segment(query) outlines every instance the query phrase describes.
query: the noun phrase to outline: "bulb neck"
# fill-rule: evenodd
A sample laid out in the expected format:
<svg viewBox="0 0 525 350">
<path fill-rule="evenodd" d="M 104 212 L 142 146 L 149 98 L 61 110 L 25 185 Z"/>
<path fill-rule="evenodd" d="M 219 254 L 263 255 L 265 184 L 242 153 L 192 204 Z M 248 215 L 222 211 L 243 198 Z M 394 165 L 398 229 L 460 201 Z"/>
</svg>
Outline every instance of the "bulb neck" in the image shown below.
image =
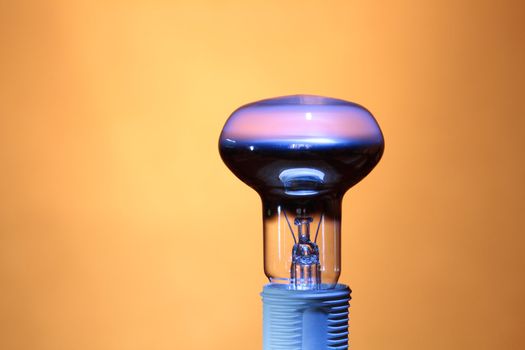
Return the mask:
<svg viewBox="0 0 525 350">
<path fill-rule="evenodd" d="M 271 283 L 284 284 L 290 289 L 299 290 L 317 290 L 336 285 L 341 269 L 340 250 L 341 198 L 336 195 L 311 198 L 287 196 L 267 196 L 262 198 L 263 204 L 265 272 Z"/>
</svg>

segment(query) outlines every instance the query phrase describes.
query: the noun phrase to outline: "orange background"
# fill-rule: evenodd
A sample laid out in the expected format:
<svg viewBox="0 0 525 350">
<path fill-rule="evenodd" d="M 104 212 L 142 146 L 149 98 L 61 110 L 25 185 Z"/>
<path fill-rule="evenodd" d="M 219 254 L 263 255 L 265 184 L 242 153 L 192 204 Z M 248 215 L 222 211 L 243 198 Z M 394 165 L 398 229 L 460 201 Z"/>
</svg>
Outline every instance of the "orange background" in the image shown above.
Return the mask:
<svg viewBox="0 0 525 350">
<path fill-rule="evenodd" d="M 352 348 L 369 350 L 520 349 L 525 348 L 524 158 L 525 12 L 519 1 L 248 1 L 1 1 L 0 12 L 0 346 L 1 350 L 261 349 L 261 304 L 258 294 L 263 283 L 261 210 L 257 194 L 234 177 L 221 162 L 217 150 L 218 135 L 228 115 L 241 104 L 264 98 L 295 93 L 328 95 L 361 103 L 375 114 L 385 134 L 386 150 L 382 161 L 371 175 L 347 194 L 344 203 L 342 281 L 354 289 L 351 313 Z"/>
</svg>

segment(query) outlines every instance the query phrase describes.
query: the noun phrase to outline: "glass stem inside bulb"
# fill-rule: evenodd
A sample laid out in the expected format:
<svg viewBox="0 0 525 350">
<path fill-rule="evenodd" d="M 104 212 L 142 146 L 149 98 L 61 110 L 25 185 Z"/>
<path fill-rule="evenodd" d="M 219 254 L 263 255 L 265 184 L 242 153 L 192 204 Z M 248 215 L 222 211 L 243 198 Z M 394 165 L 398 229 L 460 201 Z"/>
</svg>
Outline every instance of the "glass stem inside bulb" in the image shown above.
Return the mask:
<svg viewBox="0 0 525 350">
<path fill-rule="evenodd" d="M 292 250 L 292 260 L 290 273 L 290 277 L 292 288 L 302 290 L 319 289 L 321 282 L 321 269 L 319 255 L 319 248 L 315 241 L 312 242 L 310 236 L 310 224 L 313 220 L 313 218 L 304 214 L 304 209 L 301 214 L 299 210 L 299 215 L 295 218 L 294 223 L 297 228 L 297 239 Z M 317 227 L 316 238 L 318 232 L 319 226 Z M 319 223 L 319 225 L 322 220 L 322 216 Z"/>
</svg>

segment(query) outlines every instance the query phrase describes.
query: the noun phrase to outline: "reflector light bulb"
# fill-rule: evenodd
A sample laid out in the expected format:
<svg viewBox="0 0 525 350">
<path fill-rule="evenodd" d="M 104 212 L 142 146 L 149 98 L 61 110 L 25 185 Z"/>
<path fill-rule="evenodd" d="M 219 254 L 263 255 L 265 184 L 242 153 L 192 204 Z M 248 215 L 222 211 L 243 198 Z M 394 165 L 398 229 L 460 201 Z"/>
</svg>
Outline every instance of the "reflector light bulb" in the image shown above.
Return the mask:
<svg viewBox="0 0 525 350">
<path fill-rule="evenodd" d="M 376 121 L 370 112 L 357 104 L 337 99 L 307 95 L 296 95 L 263 100 L 240 107 L 229 117 L 220 135 L 219 148 L 223 161 L 236 176 L 259 193 L 263 204 L 264 250 L 264 270 L 271 284 L 284 284 L 288 290 L 313 290 L 334 288 L 338 281 L 341 269 L 341 203 L 344 193 L 368 174 L 380 160 L 384 147 L 383 135 Z"/>
<path fill-rule="evenodd" d="M 346 191 L 366 176 L 380 160 L 384 147 L 383 135 L 374 117 L 364 108 L 351 102 L 318 96 L 296 95 L 263 100 L 240 107 L 227 120 L 219 139 L 219 151 L 224 162 L 235 175 L 258 192 L 263 205 L 264 249 L 264 271 L 270 283 L 263 287 L 263 350 L 348 350 L 348 310 L 351 292 L 347 285 L 338 284 L 341 267 L 341 201 Z"/>
</svg>

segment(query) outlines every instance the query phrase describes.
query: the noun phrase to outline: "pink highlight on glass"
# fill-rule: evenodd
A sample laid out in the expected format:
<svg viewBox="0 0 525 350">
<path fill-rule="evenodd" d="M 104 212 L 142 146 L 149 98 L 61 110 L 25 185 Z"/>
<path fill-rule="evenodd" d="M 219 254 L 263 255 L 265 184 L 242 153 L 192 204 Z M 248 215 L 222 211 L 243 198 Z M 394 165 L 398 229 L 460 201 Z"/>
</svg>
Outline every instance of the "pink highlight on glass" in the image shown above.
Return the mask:
<svg viewBox="0 0 525 350">
<path fill-rule="evenodd" d="M 221 140 L 228 139 L 234 141 L 245 141 L 259 139 L 288 140 L 300 139 L 305 142 L 312 138 L 313 143 L 330 143 L 345 140 L 352 140 L 356 142 L 374 142 L 382 135 L 377 123 L 369 111 L 359 105 L 341 100 L 309 95 L 296 95 L 277 98 L 269 101 L 265 100 L 242 106 L 232 114 L 221 135 Z"/>
</svg>

